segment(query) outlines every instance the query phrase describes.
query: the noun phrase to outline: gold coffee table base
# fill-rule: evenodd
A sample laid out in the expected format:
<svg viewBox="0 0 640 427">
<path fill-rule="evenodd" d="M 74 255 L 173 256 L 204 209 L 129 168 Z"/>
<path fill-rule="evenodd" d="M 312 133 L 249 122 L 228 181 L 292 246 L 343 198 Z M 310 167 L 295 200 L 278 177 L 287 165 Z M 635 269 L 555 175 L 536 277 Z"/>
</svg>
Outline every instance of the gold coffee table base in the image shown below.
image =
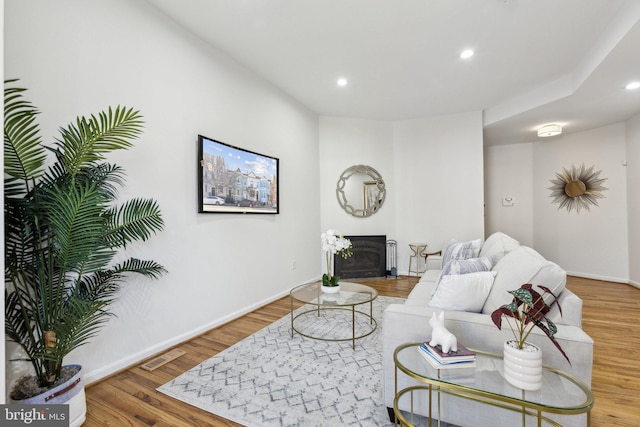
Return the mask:
<svg viewBox="0 0 640 427">
<path fill-rule="evenodd" d="M 355 350 L 355 340 L 363 338 L 372 334 L 377 328 L 377 322 L 371 314 L 355 310 L 355 305 L 351 309 L 347 308 L 329 308 L 325 307 L 323 308 L 319 307 L 299 313 L 292 317 L 291 325 L 292 337 L 295 332 L 304 337 L 324 341 L 337 342 L 348 341 L 352 341 L 352 346 Z M 325 338 L 305 333 L 295 327 L 295 320 L 302 316 L 311 313 L 316 313 L 318 317 L 322 314 L 319 313 L 326 310 L 339 310 L 350 311 L 352 314 L 352 336 L 344 338 Z M 364 316 L 370 320 L 370 324 L 372 325 L 371 330 L 363 334 L 356 336 L 355 327 L 356 322 L 355 320 L 356 314 Z"/>
<path fill-rule="evenodd" d="M 373 316 L 373 301 L 377 296 L 377 291 L 369 286 L 350 282 L 340 282 L 341 287 L 339 292 L 334 294 L 324 294 L 321 289 L 321 282 L 315 282 L 294 287 L 290 293 L 291 319 L 291 337 L 296 333 L 308 338 L 325 341 L 351 341 L 354 349 L 356 340 L 371 335 L 377 328 L 377 322 Z M 297 319 L 312 313 L 320 317 L 322 312 L 328 310 L 343 310 L 351 313 L 351 336 L 344 338 L 327 338 L 302 331 L 295 325 Z M 365 316 L 371 328 L 356 336 L 356 316 Z M 296 301 L 316 307 L 299 313 L 294 313 L 294 301 Z M 356 305 L 369 304 L 369 314 L 355 309 Z"/>
<path fill-rule="evenodd" d="M 455 377 L 442 378 L 448 371 L 432 368 L 418 353 L 417 348 L 422 343 L 410 343 L 399 346 L 394 353 L 395 375 L 395 396 L 394 401 L 395 425 L 413 426 L 413 419 L 409 422 L 400 410 L 400 399 L 409 393 L 410 401 L 408 410 L 413 418 L 414 410 L 414 393 L 419 392 L 428 392 L 428 408 L 429 426 L 432 426 L 434 404 L 433 399 L 435 393 L 438 416 L 438 425 L 440 425 L 440 393 L 448 394 L 483 403 L 520 413 L 522 426 L 526 426 L 526 416 L 536 416 L 538 427 L 542 426 L 543 421 L 553 426 L 562 427 L 559 423 L 543 415 L 543 413 L 552 414 L 575 415 L 586 413 L 587 426 L 590 426 L 590 412 L 594 404 L 593 394 L 587 386 L 569 374 L 548 366 L 543 366 L 543 388 L 547 380 L 561 381 L 564 386 L 572 390 L 574 400 L 548 402 L 531 397 L 522 389 L 519 397 L 506 395 L 501 392 L 506 380 L 495 380 L 491 385 L 487 377 L 482 376 L 490 370 L 476 370 L 476 368 L 460 368 L 471 374 L 465 377 L 465 383 L 457 383 Z M 473 349 L 477 354 L 477 364 L 489 359 L 493 361 L 492 366 L 501 366 L 502 356 Z M 398 390 L 398 377 L 399 371 L 424 384 L 408 387 Z"/>
</svg>

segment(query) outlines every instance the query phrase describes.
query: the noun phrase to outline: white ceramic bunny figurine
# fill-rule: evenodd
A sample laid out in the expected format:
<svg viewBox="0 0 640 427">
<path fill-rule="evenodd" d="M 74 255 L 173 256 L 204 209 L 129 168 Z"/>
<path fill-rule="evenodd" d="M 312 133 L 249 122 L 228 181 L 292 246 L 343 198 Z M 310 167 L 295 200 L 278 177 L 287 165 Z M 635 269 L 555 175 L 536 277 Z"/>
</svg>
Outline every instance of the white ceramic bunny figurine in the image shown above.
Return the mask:
<svg viewBox="0 0 640 427">
<path fill-rule="evenodd" d="M 437 317 L 434 312 L 429 322 L 432 329 L 432 337 L 429 344 L 432 348 L 439 344 L 441 346 L 442 352 L 447 353 L 450 351 L 457 351 L 457 340 L 455 336 L 444 327 L 444 312 L 441 312 Z"/>
</svg>

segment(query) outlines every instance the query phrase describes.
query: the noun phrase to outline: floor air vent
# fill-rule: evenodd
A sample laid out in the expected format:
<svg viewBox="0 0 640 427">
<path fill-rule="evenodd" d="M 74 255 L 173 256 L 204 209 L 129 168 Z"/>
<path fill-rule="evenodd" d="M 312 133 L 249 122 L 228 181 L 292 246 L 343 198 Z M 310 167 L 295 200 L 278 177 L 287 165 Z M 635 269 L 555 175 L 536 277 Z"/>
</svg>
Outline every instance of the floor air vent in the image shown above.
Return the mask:
<svg viewBox="0 0 640 427">
<path fill-rule="evenodd" d="M 186 352 L 178 349 L 174 349 L 143 364 L 141 368 L 148 371 L 152 371 L 165 364 L 185 354 Z"/>
</svg>

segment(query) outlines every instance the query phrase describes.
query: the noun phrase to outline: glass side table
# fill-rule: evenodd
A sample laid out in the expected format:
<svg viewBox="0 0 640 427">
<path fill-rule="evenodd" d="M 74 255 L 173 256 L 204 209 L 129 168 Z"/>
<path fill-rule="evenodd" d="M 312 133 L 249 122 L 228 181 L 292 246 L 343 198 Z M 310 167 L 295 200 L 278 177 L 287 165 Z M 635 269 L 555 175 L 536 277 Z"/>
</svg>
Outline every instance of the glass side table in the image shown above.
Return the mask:
<svg viewBox="0 0 640 427">
<path fill-rule="evenodd" d="M 437 407 L 438 425 L 440 421 L 440 393 L 449 394 L 522 413 L 522 426 L 526 425 L 527 415 L 536 417 L 538 427 L 542 426 L 543 421 L 553 426 L 562 426 L 558 423 L 542 414 L 546 413 L 563 414 L 569 415 L 587 414 L 587 426 L 590 426 L 590 411 L 594 404 L 593 394 L 587 386 L 569 374 L 553 368 L 545 366 L 543 370 L 543 378 L 542 391 L 531 392 L 522 390 L 509 385 L 503 377 L 503 365 L 502 356 L 476 350 L 476 367 L 445 369 L 434 369 L 418 351 L 419 343 L 410 343 L 399 346 L 394 353 L 395 375 L 395 391 L 394 408 L 396 420 L 395 425 L 413 426 L 413 400 L 416 394 L 427 394 L 429 426 L 432 425 L 434 392 Z M 398 390 L 398 376 L 401 372 L 424 384 L 413 386 Z M 409 408 L 409 419 L 400 411 L 401 407 Z"/>
</svg>

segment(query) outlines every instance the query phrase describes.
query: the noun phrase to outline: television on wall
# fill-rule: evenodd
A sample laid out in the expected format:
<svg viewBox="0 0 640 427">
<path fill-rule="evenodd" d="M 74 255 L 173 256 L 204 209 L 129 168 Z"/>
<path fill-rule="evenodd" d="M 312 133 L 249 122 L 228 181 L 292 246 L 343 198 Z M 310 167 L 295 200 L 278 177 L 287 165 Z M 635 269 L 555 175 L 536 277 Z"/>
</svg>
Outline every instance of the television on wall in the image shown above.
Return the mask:
<svg viewBox="0 0 640 427">
<path fill-rule="evenodd" d="M 278 190 L 279 168 L 279 159 L 224 143 L 199 134 L 198 139 L 198 179 L 199 183 L 198 200 L 198 213 L 205 213 L 279 214 L 279 194 Z"/>
</svg>

